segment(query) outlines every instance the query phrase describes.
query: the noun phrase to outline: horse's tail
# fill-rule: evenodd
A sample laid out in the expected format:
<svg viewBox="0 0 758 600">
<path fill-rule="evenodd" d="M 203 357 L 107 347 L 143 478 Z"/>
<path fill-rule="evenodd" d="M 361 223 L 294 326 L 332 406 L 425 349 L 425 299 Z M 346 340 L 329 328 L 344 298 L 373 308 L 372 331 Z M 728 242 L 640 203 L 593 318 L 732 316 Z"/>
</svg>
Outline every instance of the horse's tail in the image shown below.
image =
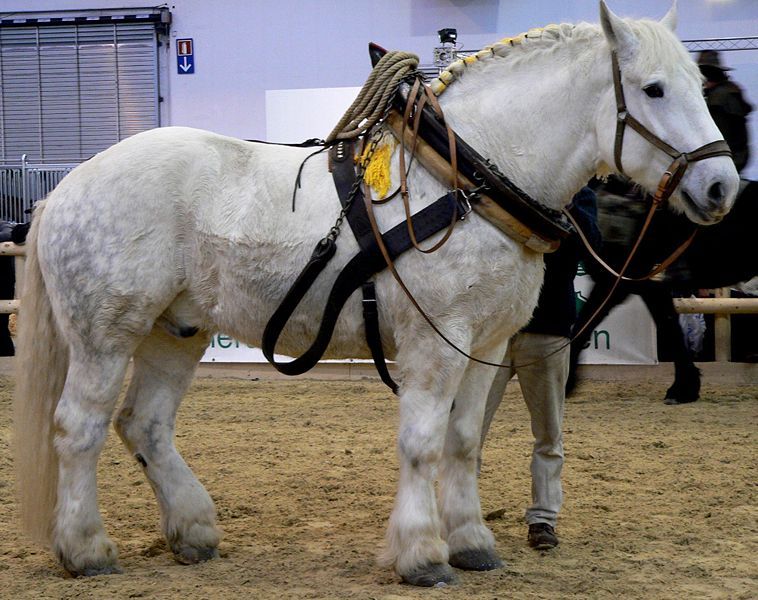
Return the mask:
<svg viewBox="0 0 758 600">
<path fill-rule="evenodd" d="M 36 209 L 26 244 L 26 259 L 17 328 L 17 341 L 14 410 L 14 435 L 15 465 L 22 524 L 27 532 L 36 539 L 44 543 L 49 542 L 57 496 L 58 462 L 54 444 L 54 413 L 64 385 L 68 366 L 68 353 L 55 320 L 50 300 L 40 268 L 37 249 L 39 227 L 45 203 L 41 201 Z"/>
</svg>

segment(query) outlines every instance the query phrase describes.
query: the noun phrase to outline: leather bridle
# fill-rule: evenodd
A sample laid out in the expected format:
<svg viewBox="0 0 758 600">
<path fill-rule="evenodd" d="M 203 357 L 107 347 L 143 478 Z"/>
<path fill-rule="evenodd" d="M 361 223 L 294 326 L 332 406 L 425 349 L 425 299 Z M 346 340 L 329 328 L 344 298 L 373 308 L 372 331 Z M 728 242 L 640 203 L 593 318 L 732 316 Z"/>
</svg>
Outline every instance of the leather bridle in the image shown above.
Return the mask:
<svg viewBox="0 0 758 600">
<path fill-rule="evenodd" d="M 566 209 L 564 212 L 572 223 L 585 246 L 592 257 L 616 278 L 605 299 L 579 331 L 572 333 L 572 341 L 582 333 L 603 309 L 612 296 L 621 281 L 642 281 L 650 279 L 661 272 L 676 260 L 687 249 L 697 233 L 697 229 L 663 261 L 644 276 L 633 278 L 624 275 L 632 261 L 649 227 L 656 210 L 670 197 L 680 182 L 690 163 L 718 156 L 732 156 L 729 146 L 724 139 L 708 143 L 690 152 L 680 152 L 652 132 L 629 113 L 626 104 L 617 53 L 612 49 L 611 54 L 612 70 L 617 113 L 616 129 L 614 147 L 614 159 L 616 167 L 620 173 L 625 174 L 622 165 L 622 153 L 624 136 L 627 125 L 650 143 L 670 156 L 673 160 L 661 178 L 645 220 L 635 243 L 621 268 L 618 272 L 608 265 L 596 252 L 571 214 Z"/>
<path fill-rule="evenodd" d="M 660 179 L 656 192 L 652 197 L 652 203 L 637 239 L 624 265 L 619 272 L 610 267 L 594 250 L 568 211 L 563 211 L 573 224 L 588 251 L 601 266 L 620 280 L 629 281 L 641 281 L 649 279 L 660 273 L 678 258 L 687 248 L 696 234 L 696 230 L 667 258 L 651 271 L 642 277 L 632 278 L 624 276 L 626 269 L 631 262 L 649 226 L 655 212 L 672 194 L 680 182 L 690 163 L 718 156 L 732 156 L 729 146 L 723 139 L 708 143 L 690 152 L 680 152 L 652 132 L 628 112 L 626 104 L 617 53 L 612 49 L 611 56 L 613 80 L 617 114 L 614 148 L 614 159 L 616 167 L 620 173 L 625 174 L 622 165 L 622 155 L 624 135 L 627 125 L 650 143 L 674 159 Z"/>
<path fill-rule="evenodd" d="M 729 146 L 723 139 L 708 143 L 690 152 L 680 152 L 652 132 L 629 113 L 626 104 L 617 53 L 614 49 L 611 54 L 614 88 L 617 111 L 617 120 L 614 149 L 614 160 L 617 169 L 623 174 L 622 159 L 622 150 L 625 130 L 627 125 L 646 140 L 670 156 L 673 160 L 661 178 L 656 192 L 654 196 L 654 207 L 667 200 L 676 188 L 686 171 L 690 163 L 718 156 L 732 156 Z"/>
</svg>

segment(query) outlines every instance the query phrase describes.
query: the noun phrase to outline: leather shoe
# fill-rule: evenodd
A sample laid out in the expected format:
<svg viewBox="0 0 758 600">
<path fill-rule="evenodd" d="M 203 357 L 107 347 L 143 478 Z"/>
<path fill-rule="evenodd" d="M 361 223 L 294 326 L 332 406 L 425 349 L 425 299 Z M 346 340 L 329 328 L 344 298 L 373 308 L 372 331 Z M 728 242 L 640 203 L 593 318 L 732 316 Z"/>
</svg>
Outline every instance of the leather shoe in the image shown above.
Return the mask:
<svg viewBox="0 0 758 600">
<path fill-rule="evenodd" d="M 531 547 L 538 550 L 544 550 L 551 549 L 558 545 L 559 541 L 554 529 L 550 524 L 544 523 L 529 524 L 528 542 Z"/>
</svg>

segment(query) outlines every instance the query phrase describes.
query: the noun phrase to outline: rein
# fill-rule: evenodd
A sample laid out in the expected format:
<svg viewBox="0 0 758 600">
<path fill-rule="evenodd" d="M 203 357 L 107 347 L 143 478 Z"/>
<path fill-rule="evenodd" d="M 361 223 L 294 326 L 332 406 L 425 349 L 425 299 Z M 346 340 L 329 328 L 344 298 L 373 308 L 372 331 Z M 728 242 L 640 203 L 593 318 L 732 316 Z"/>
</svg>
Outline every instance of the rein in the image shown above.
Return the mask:
<svg viewBox="0 0 758 600">
<path fill-rule="evenodd" d="M 619 273 L 605 261 L 594 249 L 590 243 L 581 227 L 568 210 L 564 210 L 564 213 L 574 227 L 585 248 L 595 261 L 599 264 L 607 271 L 620 280 L 625 281 L 636 282 L 648 280 L 654 277 L 663 271 L 679 258 L 684 251 L 688 248 L 699 230 L 695 229 L 689 237 L 683 242 L 663 261 L 644 276 L 634 278 L 623 275 L 626 269 L 625 265 Z M 658 207 L 657 203 L 652 203 L 645 220 L 631 251 L 628 260 L 631 261 L 643 239 L 650 225 L 655 212 Z"/>
<path fill-rule="evenodd" d="M 724 140 L 710 142 L 691 152 L 680 152 L 656 135 L 630 114 L 626 105 L 617 54 L 614 49 L 611 54 L 614 89 L 617 108 L 617 126 L 614 145 L 614 159 L 619 172 L 623 173 L 622 156 L 624 134 L 627 125 L 649 142 L 674 159 L 662 176 L 645 220 L 636 241 L 619 272 L 610 267 L 594 250 L 579 225 L 566 208 L 562 211 L 574 227 L 582 242 L 592 257 L 616 278 L 611 290 L 597 312 L 605 306 L 621 281 L 638 281 L 650 279 L 670 266 L 690 245 L 696 234 L 697 229 L 668 257 L 642 278 L 631 278 L 624 275 L 636 254 L 658 208 L 672 195 L 685 173 L 690 163 L 718 156 L 731 156 L 731 151 Z M 452 348 L 469 359 L 484 365 L 499 367 L 512 366 L 482 360 L 470 355 L 458 347 L 444 335 L 420 306 L 398 273 L 381 240 L 381 233 L 374 217 L 372 203 L 367 192 L 364 198 L 370 222 L 378 245 L 391 273 L 417 311 L 440 337 Z M 416 107 L 412 138 L 412 155 L 415 149 L 420 119 L 426 98 L 432 99 L 435 113 L 447 131 L 451 171 L 452 191 L 459 192 L 456 158 L 457 138 L 445 121 L 434 95 L 427 89 Z M 406 102 L 399 138 L 401 142 L 400 163 L 402 193 L 408 215 L 407 193 L 404 164 L 406 129 L 418 91 L 419 83 L 417 79 Z M 452 231 L 452 225 L 442 240 L 427 252 L 435 251 L 446 241 Z M 567 345 L 583 332 L 583 328 L 572 336 Z M 412 236 L 410 219 L 407 223 Z"/>
<path fill-rule="evenodd" d="M 470 185 L 470 181 L 458 170 L 457 150 L 462 141 L 447 124 L 435 95 L 417 78 L 411 89 L 402 112 L 402 121 L 399 125 L 393 114 L 388 115 L 386 123 L 399 139 L 401 144 L 400 153 L 401 193 L 405 207 L 408 232 L 415 248 L 428 254 L 438 249 L 446 242 L 458 220 L 464 220 L 466 215 L 473 209 L 470 200 L 474 202 L 482 196 L 481 192 L 489 189 L 488 183 L 498 177 L 501 185 L 514 185 L 491 165 L 484 183 L 474 187 Z M 454 213 L 451 225 L 440 241 L 427 251 L 419 247 L 415 239 L 408 201 L 407 180 L 405 165 L 405 156 L 406 141 L 410 144 L 412 157 L 416 155 L 417 145 L 421 144 L 426 153 L 426 159 L 420 157 L 420 163 L 440 179 L 449 181 L 451 186 L 448 194 L 456 197 L 456 206 L 465 206 L 462 214 Z M 389 250 L 385 243 L 374 214 L 369 185 L 364 185 L 363 201 L 374 238 L 389 271 L 415 309 L 433 330 L 448 346 L 471 361 L 484 365 L 500 368 L 509 367 L 514 365 L 483 360 L 467 353 L 446 336 L 416 300 L 399 273 Z M 419 137 L 419 129 L 427 100 L 432 107 L 439 129 L 445 129 L 449 162 L 443 159 Z M 541 239 L 540 252 L 554 251 L 559 243 L 554 237 L 551 243 L 547 237 Z M 490 209 L 493 213 L 497 209 L 509 218 L 509 225 L 516 224 L 526 227 L 500 207 L 493 207 L 490 199 Z M 559 231 L 562 238 L 569 234 L 558 224 L 552 223 L 553 231 Z M 412 133 L 408 135 L 407 126 L 412 119 Z M 470 188 L 467 192 L 459 187 L 460 182 Z M 466 146 L 470 154 L 474 154 L 480 161 L 484 160 Z M 537 236 L 526 228 L 530 235 L 529 241 Z M 528 246 L 522 237 L 521 242 Z M 430 163 L 436 167 L 430 168 Z"/>
</svg>

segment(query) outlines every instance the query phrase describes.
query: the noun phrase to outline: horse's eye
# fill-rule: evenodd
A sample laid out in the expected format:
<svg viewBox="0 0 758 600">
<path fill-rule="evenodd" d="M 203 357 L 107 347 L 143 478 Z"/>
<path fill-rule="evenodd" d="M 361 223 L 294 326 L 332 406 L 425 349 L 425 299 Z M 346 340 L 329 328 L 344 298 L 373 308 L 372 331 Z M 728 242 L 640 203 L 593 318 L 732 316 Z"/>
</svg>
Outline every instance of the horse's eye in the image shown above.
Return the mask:
<svg viewBox="0 0 758 600">
<path fill-rule="evenodd" d="M 644 87 L 643 90 L 649 97 L 654 98 L 660 98 L 664 96 L 663 89 L 657 84 L 651 84 Z"/>
</svg>

